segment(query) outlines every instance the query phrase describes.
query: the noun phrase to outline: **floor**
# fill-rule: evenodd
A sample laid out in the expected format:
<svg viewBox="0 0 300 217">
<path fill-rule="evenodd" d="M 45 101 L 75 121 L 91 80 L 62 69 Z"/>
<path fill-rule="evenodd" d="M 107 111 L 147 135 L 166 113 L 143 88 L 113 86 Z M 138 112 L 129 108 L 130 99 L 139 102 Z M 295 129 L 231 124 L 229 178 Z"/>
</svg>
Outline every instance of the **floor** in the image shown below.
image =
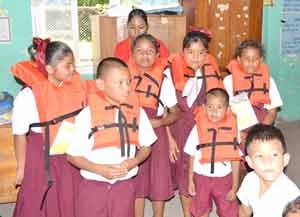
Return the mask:
<svg viewBox="0 0 300 217">
<path fill-rule="evenodd" d="M 299 142 L 300 136 L 300 121 L 295 121 L 293 122 L 283 122 L 278 124 L 278 126 L 283 132 L 285 136 L 287 145 L 288 147 L 288 151 L 291 155 L 291 160 L 289 165 L 286 171 L 289 177 L 300 187 L 300 178 L 299 167 L 300 157 L 300 146 Z M 166 204 L 165 217 L 182 217 L 181 207 L 177 194 L 173 199 Z M 14 204 L 0 204 L 0 217 L 11 217 L 12 215 Z M 145 217 L 151 217 L 152 215 L 151 206 L 149 202 L 147 202 L 146 207 Z M 212 213 L 210 217 L 217 217 L 216 213 Z"/>
</svg>

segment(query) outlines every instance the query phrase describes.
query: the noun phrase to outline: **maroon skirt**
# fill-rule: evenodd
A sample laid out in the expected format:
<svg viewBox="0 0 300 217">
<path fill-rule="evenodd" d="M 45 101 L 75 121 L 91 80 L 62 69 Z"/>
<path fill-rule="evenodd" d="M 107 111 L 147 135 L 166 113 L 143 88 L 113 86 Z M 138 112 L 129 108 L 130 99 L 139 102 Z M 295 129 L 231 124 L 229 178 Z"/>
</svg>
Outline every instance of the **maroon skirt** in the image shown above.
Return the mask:
<svg viewBox="0 0 300 217">
<path fill-rule="evenodd" d="M 169 158 L 169 144 L 166 129 L 165 127 L 161 127 L 154 129 L 158 139 L 151 147 L 151 154 L 139 167 L 138 175 L 134 178 L 136 186 L 136 198 L 148 198 L 155 201 L 164 201 L 170 199 L 174 194 L 171 170 L 171 164 Z M 149 109 L 145 109 L 147 114 L 150 119 L 156 116 L 156 111 Z"/>
<path fill-rule="evenodd" d="M 64 155 L 50 156 L 50 171 L 53 183 L 46 196 L 42 209 L 40 209 L 43 196 L 47 188 L 47 181 L 46 172 L 44 166 L 43 138 L 42 134 L 35 133 L 31 132 L 27 137 L 26 154 L 26 158 L 24 178 L 18 195 L 13 217 L 71 217 L 75 217 L 75 205 L 78 192 L 78 188 L 81 178 L 79 172 L 79 170 L 68 163 Z"/>
</svg>

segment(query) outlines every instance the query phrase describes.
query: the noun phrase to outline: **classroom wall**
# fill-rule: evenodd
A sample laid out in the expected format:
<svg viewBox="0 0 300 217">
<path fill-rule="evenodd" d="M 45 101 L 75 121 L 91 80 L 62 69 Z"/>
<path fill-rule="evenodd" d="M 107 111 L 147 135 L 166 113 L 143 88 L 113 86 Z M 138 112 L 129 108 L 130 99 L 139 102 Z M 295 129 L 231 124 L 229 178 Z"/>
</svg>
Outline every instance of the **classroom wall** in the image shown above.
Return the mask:
<svg viewBox="0 0 300 217">
<path fill-rule="evenodd" d="M 279 114 L 281 119 L 290 121 L 293 120 L 300 120 L 300 84 L 299 86 L 300 78 L 300 56 L 292 57 L 280 56 L 280 36 L 281 18 L 282 0 L 275 0 L 275 6 L 265 6 L 263 13 L 264 13 L 263 20 L 263 42 L 266 52 L 266 62 L 270 65 L 271 74 L 274 78 L 277 84 L 284 103 L 283 107 Z"/>
<path fill-rule="evenodd" d="M 19 0 L 15 1 L 7 0 L 0 0 L 0 9 L 6 11 L 10 19 L 11 27 L 11 32 L 12 40 L 7 43 L 0 42 L 0 89 L 1 91 L 5 90 L 15 95 L 20 87 L 21 86 L 17 85 L 14 79 L 10 73 L 10 69 L 11 65 L 20 60 L 27 59 L 27 48 L 30 43 L 32 39 L 32 35 L 30 7 L 31 1 L 27 0 Z"/>
<path fill-rule="evenodd" d="M 283 57 L 280 56 L 280 32 L 281 18 L 280 14 L 281 10 L 282 0 L 276 0 L 274 6 L 270 6 L 264 7 L 263 26 L 263 41 L 266 51 L 266 62 L 270 65 L 271 73 L 275 80 L 284 101 L 284 105 L 279 114 L 280 119 L 289 121 L 296 120 L 300 120 L 300 99 L 300 85 L 297 84 L 300 82 L 300 57 L 293 58 Z M 7 9 L 12 23 L 12 41 L 6 44 L 0 43 L 0 90 L 5 90 L 10 92 L 14 95 L 16 94 L 19 88 L 10 74 L 9 69 L 12 64 L 20 60 L 28 58 L 26 55 L 26 47 L 30 44 L 32 35 L 31 28 L 30 1 L 18 1 L 0 0 L 0 8 Z M 85 78 L 92 78 L 92 75 L 84 75 Z"/>
</svg>

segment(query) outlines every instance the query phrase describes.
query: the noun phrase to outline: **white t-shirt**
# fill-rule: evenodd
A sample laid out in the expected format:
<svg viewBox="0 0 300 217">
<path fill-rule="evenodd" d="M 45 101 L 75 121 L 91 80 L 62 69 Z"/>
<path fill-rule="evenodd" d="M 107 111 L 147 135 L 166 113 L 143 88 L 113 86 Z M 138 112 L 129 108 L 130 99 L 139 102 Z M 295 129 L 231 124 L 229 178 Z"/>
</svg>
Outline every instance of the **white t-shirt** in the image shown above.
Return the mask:
<svg viewBox="0 0 300 217">
<path fill-rule="evenodd" d="M 195 125 L 191 131 L 189 135 L 186 143 L 184 148 L 184 152 L 191 156 L 195 157 L 194 161 L 193 170 L 196 173 L 200 175 L 211 177 L 224 177 L 229 174 L 232 170 L 230 161 L 219 162 L 215 162 L 214 165 L 214 173 L 211 173 L 211 163 L 204 163 L 204 164 L 200 162 L 201 156 L 201 149 L 197 150 L 196 148 L 200 143 L 198 135 L 197 126 Z"/>
<path fill-rule="evenodd" d="M 283 210 L 287 203 L 291 201 L 300 195 L 300 191 L 298 187 L 283 173 L 282 173 L 266 192 L 259 198 L 260 186 L 260 180 L 257 174 L 253 171 L 246 175 L 237 193 L 237 195 L 242 204 L 248 207 L 252 208 L 253 213 L 253 217 L 282 217 Z"/>
<path fill-rule="evenodd" d="M 91 114 L 90 107 L 86 107 L 76 116 L 75 121 L 75 134 L 73 140 L 68 148 L 66 153 L 72 156 L 81 156 L 94 163 L 101 164 L 119 164 L 127 159 L 127 155 L 121 158 L 121 150 L 117 147 L 110 147 L 100 148 L 92 150 L 94 143 L 94 135 L 88 140 L 88 136 L 91 131 Z M 149 147 L 156 141 L 157 137 L 147 116 L 144 110 L 140 108 L 140 114 L 138 126 L 139 127 L 138 134 L 139 145 L 142 147 Z M 119 180 L 123 180 L 128 179 L 136 175 L 139 167 L 134 167 L 136 168 L 131 169 L 126 176 L 118 179 L 108 179 L 98 174 L 93 173 L 89 171 L 81 169 L 81 174 L 85 179 L 107 182 L 112 184 Z M 130 150 L 130 154 L 129 158 L 134 158 L 136 151 L 136 146 L 131 143 Z M 118 121 L 118 110 L 115 110 L 115 120 Z M 120 136 L 117 133 L 116 136 Z"/>
<path fill-rule="evenodd" d="M 269 95 L 271 102 L 270 104 L 264 104 L 264 108 L 268 110 L 270 110 L 276 108 L 277 108 L 283 105 L 282 99 L 281 98 L 276 84 L 273 78 L 271 76 L 270 79 L 270 84 Z M 232 74 L 228 75 L 224 78 L 224 85 L 229 95 L 230 99 L 233 97 L 233 89 Z"/>
<path fill-rule="evenodd" d="M 31 89 L 27 87 L 23 89 L 17 94 L 17 95 L 14 101 L 14 105 L 12 113 L 12 133 L 15 135 L 22 135 L 26 134 L 29 130 L 29 126 L 30 124 L 39 122 L 39 116 L 38 112 L 34 95 Z M 42 132 L 40 127 L 33 127 L 31 130 L 35 132 L 40 133 Z"/>
<path fill-rule="evenodd" d="M 176 91 L 170 74 L 170 70 L 166 70 L 163 72 L 165 75 L 165 76 L 162 83 L 159 97 L 165 107 L 170 108 L 176 105 L 177 103 Z M 160 116 L 162 115 L 164 111 L 164 107 L 159 103 L 159 105 L 157 111 L 157 115 Z"/>
</svg>

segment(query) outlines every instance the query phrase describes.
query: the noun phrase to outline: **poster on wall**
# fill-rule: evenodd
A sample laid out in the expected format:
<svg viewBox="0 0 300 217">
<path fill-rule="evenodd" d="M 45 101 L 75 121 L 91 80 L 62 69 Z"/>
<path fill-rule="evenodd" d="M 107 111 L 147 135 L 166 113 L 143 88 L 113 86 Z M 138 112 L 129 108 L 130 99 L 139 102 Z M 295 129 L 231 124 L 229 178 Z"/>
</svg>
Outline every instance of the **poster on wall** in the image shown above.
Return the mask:
<svg viewBox="0 0 300 217">
<path fill-rule="evenodd" d="M 0 42 L 9 42 L 11 41 L 11 37 L 10 26 L 9 17 L 5 16 L 0 16 Z"/>
<path fill-rule="evenodd" d="M 281 26 L 281 55 L 291 55 L 296 56 L 294 55 L 300 56 L 300 1 L 298 0 L 283 0 L 282 8 L 281 21 L 282 25 Z"/>
</svg>

